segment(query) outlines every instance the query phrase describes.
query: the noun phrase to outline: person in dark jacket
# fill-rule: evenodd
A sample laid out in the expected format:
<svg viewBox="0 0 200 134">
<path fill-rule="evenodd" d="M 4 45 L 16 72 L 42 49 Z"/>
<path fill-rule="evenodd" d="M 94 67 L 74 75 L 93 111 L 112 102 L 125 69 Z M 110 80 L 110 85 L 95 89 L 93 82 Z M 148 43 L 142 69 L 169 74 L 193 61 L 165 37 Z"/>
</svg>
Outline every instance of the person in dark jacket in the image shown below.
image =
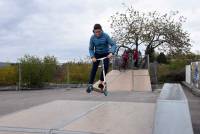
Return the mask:
<svg viewBox="0 0 200 134">
<path fill-rule="evenodd" d="M 139 55 L 137 50 L 135 49 L 133 50 L 133 54 L 134 66 L 137 67 L 138 67 L 138 63 Z"/>
<path fill-rule="evenodd" d="M 89 93 L 92 91 L 93 85 L 95 78 L 98 67 L 100 61 L 96 59 L 100 58 L 107 57 L 104 61 L 105 74 L 106 74 L 109 68 L 109 59 L 111 59 L 116 50 L 116 43 L 110 38 L 108 34 L 105 33 L 102 29 L 101 25 L 100 24 L 96 24 L 94 25 L 93 34 L 90 39 L 89 48 L 89 53 L 93 63 L 92 65 L 92 69 L 90 74 L 89 83 L 88 87 L 86 91 Z M 100 80 L 99 87 L 101 88 L 103 85 L 104 78 L 103 77 L 103 71 L 100 76 Z"/>
<path fill-rule="evenodd" d="M 122 56 L 123 61 L 122 65 L 123 69 L 126 69 L 128 65 L 129 55 L 128 51 L 126 50 L 125 50 Z"/>
</svg>

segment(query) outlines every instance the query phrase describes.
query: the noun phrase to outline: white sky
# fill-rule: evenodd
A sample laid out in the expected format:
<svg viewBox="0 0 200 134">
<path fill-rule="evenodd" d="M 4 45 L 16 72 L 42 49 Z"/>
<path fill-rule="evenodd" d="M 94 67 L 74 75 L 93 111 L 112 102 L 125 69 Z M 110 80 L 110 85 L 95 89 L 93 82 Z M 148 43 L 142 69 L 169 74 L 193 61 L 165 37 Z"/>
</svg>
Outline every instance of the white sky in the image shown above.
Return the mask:
<svg viewBox="0 0 200 134">
<path fill-rule="evenodd" d="M 89 39 L 92 33 L 92 28 L 95 23 L 100 23 L 103 27 L 104 31 L 110 34 L 111 30 L 109 21 L 110 17 L 114 13 L 123 9 L 122 3 L 126 3 L 128 5 L 133 5 L 137 11 L 152 11 L 156 10 L 162 13 L 176 10 L 180 11 L 180 15 L 187 17 L 187 21 L 184 25 L 184 28 L 191 34 L 192 44 L 192 51 L 195 52 L 200 49 L 200 8 L 198 0 L 0 0 L 0 61 L 5 61 L 14 62 L 25 54 L 36 55 L 42 57 L 46 55 L 53 55 L 58 58 L 59 62 L 64 62 L 67 60 L 72 59 L 83 58 L 89 55 L 88 52 L 88 45 Z"/>
</svg>

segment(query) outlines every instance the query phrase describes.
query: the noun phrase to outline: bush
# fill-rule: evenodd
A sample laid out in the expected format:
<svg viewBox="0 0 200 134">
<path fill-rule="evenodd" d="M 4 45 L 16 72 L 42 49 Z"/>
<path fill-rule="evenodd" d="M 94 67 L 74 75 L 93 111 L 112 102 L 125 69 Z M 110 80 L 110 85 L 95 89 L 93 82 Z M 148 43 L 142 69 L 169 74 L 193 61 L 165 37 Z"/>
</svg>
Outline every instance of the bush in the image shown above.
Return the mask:
<svg viewBox="0 0 200 134">
<path fill-rule="evenodd" d="M 17 82 L 18 77 L 17 73 L 18 75 L 17 70 L 17 66 L 15 65 L 11 65 L 4 67 L 0 68 L 0 85 L 2 86 L 15 85 Z"/>
<path fill-rule="evenodd" d="M 187 65 L 187 60 L 175 59 L 172 60 L 168 63 L 170 64 L 159 64 L 158 69 L 158 80 L 160 83 L 169 82 L 180 82 L 185 80 L 185 65 Z"/>
<path fill-rule="evenodd" d="M 157 57 L 157 62 L 160 63 L 166 64 L 167 63 L 167 59 L 164 53 L 160 53 Z"/>
<path fill-rule="evenodd" d="M 52 82 L 54 81 L 57 69 L 58 69 L 57 62 L 56 58 L 52 56 L 46 56 L 45 58 L 44 56 L 43 65 L 43 70 L 44 70 L 43 74 L 43 78 L 44 82 Z"/>
<path fill-rule="evenodd" d="M 48 82 L 53 81 L 56 70 L 57 62 L 55 57 L 46 56 L 43 60 L 35 56 L 25 55 L 24 57 L 20 59 L 21 78 L 22 87 L 23 85 L 30 88 L 41 87 L 44 85 L 44 82 Z"/>
</svg>

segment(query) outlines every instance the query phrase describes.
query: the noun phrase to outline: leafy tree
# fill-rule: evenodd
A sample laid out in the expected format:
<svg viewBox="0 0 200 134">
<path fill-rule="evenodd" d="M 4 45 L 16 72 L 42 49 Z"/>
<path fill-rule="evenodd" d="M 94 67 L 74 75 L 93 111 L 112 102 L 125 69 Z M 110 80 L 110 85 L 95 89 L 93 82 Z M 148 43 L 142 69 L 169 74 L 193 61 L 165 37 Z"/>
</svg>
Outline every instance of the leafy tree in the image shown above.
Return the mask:
<svg viewBox="0 0 200 134">
<path fill-rule="evenodd" d="M 22 83 L 24 86 L 32 88 L 33 87 L 42 87 L 44 84 L 44 82 L 51 82 L 54 78 L 56 72 L 57 62 L 56 58 L 52 56 L 53 57 L 49 56 L 44 57 L 44 59 L 41 59 L 35 56 L 26 55 L 20 59 L 20 63 L 21 77 Z"/>
<path fill-rule="evenodd" d="M 155 11 L 146 13 L 137 11 L 132 7 L 127 7 L 127 9 L 123 12 L 117 12 L 112 16 L 111 17 L 111 27 L 113 31 L 112 34 L 117 43 L 123 46 L 128 46 L 129 48 L 136 47 L 137 50 L 140 44 L 146 46 L 145 54 L 150 54 L 155 51 L 153 50 L 157 47 L 160 51 L 164 51 L 163 50 L 169 54 L 175 55 L 176 54 L 188 53 L 190 50 L 191 45 L 190 42 L 189 33 L 183 29 L 182 25 L 185 21 L 186 20 L 183 16 L 179 16 L 177 12 L 172 12 L 161 15 L 161 14 Z"/>
<path fill-rule="evenodd" d="M 35 56 L 25 55 L 24 57 L 20 59 L 20 66 L 21 74 L 21 78 L 23 85 L 24 85 L 28 87 L 41 87 L 43 84 L 42 74 L 43 72 L 42 60 L 39 58 Z"/>
<path fill-rule="evenodd" d="M 56 74 L 57 68 L 57 59 L 53 56 L 45 56 L 43 60 L 43 68 L 44 66 L 43 70 L 44 70 L 43 74 L 43 78 L 45 82 L 52 82 Z"/>
</svg>

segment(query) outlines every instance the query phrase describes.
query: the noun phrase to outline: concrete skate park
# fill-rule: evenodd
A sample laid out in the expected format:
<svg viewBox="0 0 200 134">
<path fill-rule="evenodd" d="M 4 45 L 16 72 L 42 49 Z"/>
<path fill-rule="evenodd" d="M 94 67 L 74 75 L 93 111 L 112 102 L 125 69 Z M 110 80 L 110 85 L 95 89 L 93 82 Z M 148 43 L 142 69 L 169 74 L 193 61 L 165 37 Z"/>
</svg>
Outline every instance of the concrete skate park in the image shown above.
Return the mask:
<svg viewBox="0 0 200 134">
<path fill-rule="evenodd" d="M 34 133 L 43 134 L 193 134 L 193 131 L 190 112 L 187 98 L 180 84 L 175 84 L 165 83 L 161 89 L 153 93 L 148 70 L 143 70 L 127 70 L 123 71 L 113 70 L 107 74 L 108 89 L 109 93 L 107 97 L 100 93 L 94 92 L 87 94 L 84 89 L 72 89 L 68 91 L 67 89 L 59 89 L 43 92 L 45 91 L 31 91 L 34 93 L 30 95 L 27 91 L 11 92 L 7 95 L 11 98 L 21 99 L 15 109 L 11 109 L 9 114 L 2 114 L 0 117 L 0 134 L 30 134 Z M 18 107 L 26 105 L 24 103 L 32 103 L 26 107 L 20 108 Z M 1 93 L 2 99 L 5 93 Z M 38 101 L 42 98 L 44 99 L 40 102 Z M 46 100 L 44 96 L 48 96 Z"/>
</svg>

